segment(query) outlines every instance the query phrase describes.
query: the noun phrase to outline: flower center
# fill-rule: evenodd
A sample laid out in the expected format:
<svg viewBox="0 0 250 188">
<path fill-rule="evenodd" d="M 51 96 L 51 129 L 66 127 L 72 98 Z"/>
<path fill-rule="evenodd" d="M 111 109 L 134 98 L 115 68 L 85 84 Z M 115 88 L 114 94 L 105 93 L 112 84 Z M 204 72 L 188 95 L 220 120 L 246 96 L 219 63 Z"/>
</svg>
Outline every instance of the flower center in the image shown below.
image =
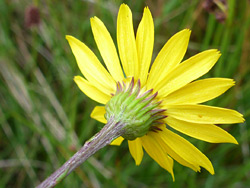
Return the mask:
<svg viewBox="0 0 250 188">
<path fill-rule="evenodd" d="M 117 122 L 121 122 L 125 124 L 123 137 L 126 139 L 131 140 L 144 136 L 149 131 L 157 131 L 160 129 L 155 126 L 161 123 L 161 119 L 167 117 L 161 113 L 166 110 L 158 108 L 161 102 L 155 100 L 158 92 L 153 94 L 153 89 L 143 92 L 141 90 L 140 80 L 138 80 L 136 84 L 133 77 L 128 86 L 123 82 L 123 86 L 119 81 L 117 84 L 117 88 L 116 92 L 110 100 L 105 107 L 106 111 L 105 118 L 108 120 L 112 118 Z"/>
</svg>

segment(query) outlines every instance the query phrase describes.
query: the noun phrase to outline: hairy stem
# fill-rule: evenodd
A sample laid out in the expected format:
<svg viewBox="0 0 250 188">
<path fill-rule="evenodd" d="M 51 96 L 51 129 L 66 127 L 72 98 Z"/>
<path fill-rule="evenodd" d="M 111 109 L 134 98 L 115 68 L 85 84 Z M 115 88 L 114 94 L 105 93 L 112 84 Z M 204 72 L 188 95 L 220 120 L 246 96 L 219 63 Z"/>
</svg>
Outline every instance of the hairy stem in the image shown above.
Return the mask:
<svg viewBox="0 0 250 188">
<path fill-rule="evenodd" d="M 46 179 L 39 185 L 38 184 L 37 188 L 48 188 L 53 187 L 59 183 L 61 181 L 68 175 L 76 168 L 91 156 L 99 150 L 105 146 L 109 144 L 116 138 L 122 135 L 123 133 L 123 129 L 126 125 L 119 122 L 115 122 L 113 118 L 110 118 L 110 121 L 104 126 L 102 130 L 95 135 L 89 140 L 88 140 L 80 150 L 71 157 L 68 161 L 64 163 L 64 165 L 57 170 L 50 176 Z"/>
</svg>

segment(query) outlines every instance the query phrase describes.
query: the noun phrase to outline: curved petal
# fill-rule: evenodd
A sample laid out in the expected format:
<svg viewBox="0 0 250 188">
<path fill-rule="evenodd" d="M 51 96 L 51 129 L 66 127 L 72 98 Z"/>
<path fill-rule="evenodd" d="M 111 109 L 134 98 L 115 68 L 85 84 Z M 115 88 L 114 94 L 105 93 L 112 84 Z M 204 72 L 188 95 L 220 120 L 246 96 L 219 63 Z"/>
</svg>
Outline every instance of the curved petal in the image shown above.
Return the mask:
<svg viewBox="0 0 250 188">
<path fill-rule="evenodd" d="M 139 77 L 139 70 L 137 52 L 135 39 L 133 26 L 132 19 L 132 15 L 131 11 L 127 5 L 123 4 L 120 7 L 118 14 L 117 23 L 117 40 L 120 57 L 126 76 L 126 77 L 130 76 L 135 78 L 136 81 Z"/>
<path fill-rule="evenodd" d="M 173 159 L 168 156 L 157 142 L 152 136 L 149 131 L 149 134 L 146 135 L 140 138 L 142 142 L 142 144 L 145 150 L 149 155 L 152 158 L 163 168 L 169 172 L 172 176 L 174 182 L 173 164 Z"/>
<path fill-rule="evenodd" d="M 163 128 L 161 132 L 161 137 L 164 142 L 177 154 L 183 158 L 185 160 L 192 164 L 201 166 L 208 170 L 211 174 L 214 174 L 214 170 L 212 165 L 209 159 L 194 146 L 189 142 L 180 136 L 176 134 L 165 128 Z"/>
<path fill-rule="evenodd" d="M 223 78 L 210 78 L 208 79 L 199 80 L 188 84 L 185 86 L 174 92 L 169 95 L 164 99 L 163 104 L 195 104 L 205 102 L 212 99 L 217 97 L 225 92 L 234 85 L 235 82 L 231 79 Z"/>
<path fill-rule="evenodd" d="M 103 106 L 96 106 L 91 113 L 90 117 L 105 124 L 107 123 L 107 121 L 104 116 L 105 112 L 106 114 L 105 107 Z"/>
<path fill-rule="evenodd" d="M 101 20 L 96 17 L 90 19 L 92 31 L 97 45 L 103 59 L 109 71 L 113 78 L 117 81 L 122 81 L 124 77 L 123 74 L 117 52 L 116 48 L 112 39 L 107 29 Z"/>
<path fill-rule="evenodd" d="M 191 32 L 189 29 L 183 29 L 185 30 L 180 31 L 170 38 L 161 50 L 157 56 L 154 62 L 150 71 L 148 80 L 147 84 L 149 89 L 153 88 L 161 82 L 167 74 L 171 71 L 180 63 L 184 56 L 186 52 Z"/>
<path fill-rule="evenodd" d="M 197 123 L 202 124 L 227 124 L 240 123 L 244 121 L 244 119 L 241 114 L 236 111 L 230 109 L 215 107 L 203 105 L 166 105 L 164 108 L 168 110 L 165 113 L 167 116 L 176 118 L 177 119 L 189 122 Z"/>
<path fill-rule="evenodd" d="M 75 75 L 74 80 L 82 92 L 86 94 L 87 96 L 93 100 L 94 100 L 100 103 L 105 104 L 110 100 L 111 96 L 104 93 L 98 89 L 92 84 L 80 76 L 76 76 Z"/>
<path fill-rule="evenodd" d="M 182 165 L 190 168 L 197 172 L 198 171 L 200 171 L 200 169 L 199 165 L 195 164 L 192 164 L 185 160 L 171 149 L 164 141 L 163 139 L 162 141 L 161 134 L 162 134 L 160 130 L 159 132 L 154 132 L 156 133 L 152 132 L 150 133 L 158 143 L 164 150 L 164 152 L 168 153 L 172 158 Z"/>
<path fill-rule="evenodd" d="M 205 141 L 213 143 L 231 143 L 238 144 L 238 143 L 234 137 L 219 127 L 212 124 L 199 124 L 183 121 L 170 117 L 167 118 L 164 119 L 164 120 L 168 125 L 176 130 L 181 132 L 189 136 Z"/>
<path fill-rule="evenodd" d="M 154 25 L 152 16 L 150 11 L 148 7 L 145 7 L 142 19 L 138 27 L 136 38 L 136 44 L 138 56 L 139 68 L 139 76 L 142 86 L 144 86 L 145 85 L 148 74 L 149 68 L 151 61 L 153 51 L 154 39 Z"/>
<path fill-rule="evenodd" d="M 119 137 L 113 140 L 110 144 L 111 145 L 113 145 L 120 146 L 124 139 L 122 136 Z"/>
<path fill-rule="evenodd" d="M 203 52 L 202 52 L 192 57 L 180 64 L 164 78 L 164 80 L 155 87 L 159 92 L 159 97 L 164 97 L 180 88 L 184 86 L 190 82 L 200 77 L 209 71 L 214 65 L 220 56 L 220 53 L 216 50 L 208 50 Z"/>
<path fill-rule="evenodd" d="M 128 142 L 129 150 L 131 154 L 134 159 L 137 166 L 140 165 L 141 162 L 143 157 L 143 151 L 141 142 L 140 138 L 135 138 L 137 139 L 130 141 L 129 139 Z"/>
<path fill-rule="evenodd" d="M 97 58 L 91 50 L 83 43 L 77 39 L 71 36 L 66 35 L 66 38 L 68 41 L 75 57 L 78 65 L 82 73 L 88 81 L 101 90 L 105 93 L 108 94 L 114 93 L 114 92 L 116 88 L 116 84 L 114 80 L 104 67 L 101 64 Z"/>
</svg>

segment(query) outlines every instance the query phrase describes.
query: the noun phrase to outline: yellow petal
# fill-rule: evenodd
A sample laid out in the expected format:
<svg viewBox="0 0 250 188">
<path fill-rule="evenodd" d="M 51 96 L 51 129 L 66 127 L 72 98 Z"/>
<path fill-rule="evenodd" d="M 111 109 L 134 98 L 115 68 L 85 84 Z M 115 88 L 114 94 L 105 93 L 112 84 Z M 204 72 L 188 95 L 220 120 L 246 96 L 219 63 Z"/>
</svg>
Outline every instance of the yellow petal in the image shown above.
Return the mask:
<svg viewBox="0 0 250 188">
<path fill-rule="evenodd" d="M 222 94 L 235 84 L 233 83 L 235 83 L 232 79 L 222 78 L 208 78 L 210 79 L 206 79 L 200 80 L 190 83 L 176 91 L 172 93 L 165 98 L 163 103 L 166 104 L 195 104 L 205 102 L 214 98 Z"/>
<path fill-rule="evenodd" d="M 140 73 L 139 77 L 142 85 L 143 86 L 145 85 L 148 74 L 148 72 L 151 61 L 153 49 L 154 39 L 154 25 L 152 16 L 150 11 L 148 7 L 145 7 L 142 19 L 138 27 L 136 38 L 136 44 L 138 56 L 139 67 Z"/>
<path fill-rule="evenodd" d="M 110 145 L 113 145 L 120 146 L 124 139 L 121 135 L 120 137 L 117 138 L 110 143 Z"/>
<path fill-rule="evenodd" d="M 137 52 L 135 39 L 133 26 L 132 19 L 132 15 L 131 11 L 127 5 L 123 4 L 120 7 L 118 14 L 117 23 L 117 40 L 120 57 L 126 76 L 134 76 L 136 80 L 139 78 L 139 70 Z"/>
<path fill-rule="evenodd" d="M 99 90 L 98 88 L 80 76 L 76 76 L 75 75 L 74 80 L 82 92 L 84 93 L 90 98 L 100 103 L 105 104 L 110 100 L 111 96 L 112 95 L 108 95 Z"/>
<path fill-rule="evenodd" d="M 66 38 L 68 41 L 71 47 L 73 53 L 76 59 L 78 65 L 82 73 L 88 81 L 105 93 L 108 94 L 114 93 L 114 92 L 116 88 L 116 84 L 114 80 L 104 67 L 101 64 L 97 58 L 91 50 L 83 43 L 77 39 L 71 36 L 66 35 Z"/>
<path fill-rule="evenodd" d="M 216 50 L 207 50 L 192 57 L 177 66 L 174 70 L 169 73 L 159 85 L 155 87 L 159 92 L 158 96 L 163 97 L 164 97 L 180 88 L 184 86 L 190 82 L 200 77 L 209 71 L 214 65 L 220 56 L 219 52 Z"/>
<path fill-rule="evenodd" d="M 147 85 L 148 83 L 148 88 L 153 88 L 164 79 L 167 74 L 171 71 L 180 63 L 184 56 L 186 52 L 191 32 L 190 30 L 186 29 L 184 29 L 176 34 L 167 41 L 167 42 L 157 56 L 154 62 L 150 71 L 148 80 Z"/>
<path fill-rule="evenodd" d="M 192 123 L 184 121 L 179 120 L 171 117 L 168 117 L 163 120 L 169 125 L 169 126 L 185 134 L 198 139 L 213 143 L 231 143 L 238 144 L 238 143 L 233 136 L 219 127 L 212 124 L 200 124 Z"/>
<path fill-rule="evenodd" d="M 227 124 L 240 123 L 244 121 L 244 119 L 241 114 L 236 111 L 224 108 L 215 107 L 203 105 L 166 105 L 168 106 L 163 107 L 167 109 L 166 114 L 167 116 L 176 118 L 177 119 L 189 122 L 204 124 Z"/>
<path fill-rule="evenodd" d="M 136 139 L 132 141 L 128 140 L 128 142 L 129 150 L 136 163 L 136 165 L 140 165 L 141 162 L 143 157 L 143 151 L 141 142 L 140 138 L 136 138 Z"/>
<path fill-rule="evenodd" d="M 150 133 L 158 143 L 164 150 L 164 152 L 168 153 L 172 158 L 182 165 L 190 168 L 197 172 L 198 171 L 200 171 L 200 169 L 199 165 L 195 164 L 192 164 L 185 160 L 171 149 L 165 142 L 161 137 L 162 137 L 161 132 L 161 131 L 155 133 L 153 132 Z M 164 135 L 163 136 L 164 138 Z"/>
<path fill-rule="evenodd" d="M 107 29 L 101 20 L 96 17 L 90 19 L 92 31 L 97 45 L 103 59 L 109 71 L 113 78 L 117 81 L 122 81 L 124 77 L 123 74 L 120 64 L 120 63 L 116 49 L 116 48 L 110 35 Z"/>
<path fill-rule="evenodd" d="M 173 161 L 164 151 L 159 144 L 152 136 L 149 131 L 149 133 L 148 134 L 140 138 L 142 143 L 143 147 L 145 150 L 149 155 L 152 158 L 163 168 L 169 172 L 172 176 L 172 177 L 174 181 L 173 166 Z"/>
<path fill-rule="evenodd" d="M 176 134 L 172 132 L 165 128 L 160 132 L 162 133 L 161 136 L 162 140 L 164 140 L 165 144 L 167 144 L 174 152 L 180 156 L 185 160 L 192 164 L 201 166 L 208 170 L 211 174 L 214 174 L 214 170 L 212 165 L 209 159 L 194 146 L 189 142 L 183 138 Z"/>
<path fill-rule="evenodd" d="M 107 121 L 104 116 L 105 112 L 106 114 L 105 107 L 103 106 L 96 106 L 91 113 L 90 117 L 91 115 L 91 119 L 92 118 L 105 124 L 107 123 Z"/>
</svg>

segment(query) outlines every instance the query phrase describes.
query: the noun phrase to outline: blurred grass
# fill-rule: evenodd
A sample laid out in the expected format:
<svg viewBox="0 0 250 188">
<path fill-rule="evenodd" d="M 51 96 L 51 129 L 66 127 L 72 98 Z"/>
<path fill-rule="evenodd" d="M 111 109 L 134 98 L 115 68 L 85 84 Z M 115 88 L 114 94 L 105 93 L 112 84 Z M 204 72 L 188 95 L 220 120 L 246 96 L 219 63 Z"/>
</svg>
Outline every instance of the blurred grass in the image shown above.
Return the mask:
<svg viewBox="0 0 250 188">
<path fill-rule="evenodd" d="M 0 187 L 33 187 L 64 163 L 82 144 L 99 130 L 103 125 L 88 117 L 96 103 L 87 98 L 77 87 L 73 81 L 73 77 L 80 74 L 73 55 L 65 38 L 66 34 L 73 35 L 89 46 L 94 52 L 101 59 L 92 35 L 89 20 L 93 16 L 98 16 L 106 25 L 114 39 L 116 39 L 116 18 L 119 6 L 124 1 L 99 1 L 89 0 L 61 1 L 57 0 L 29 1 L 1 0 L 0 5 L 0 147 Z M 222 126 L 239 140 L 239 145 L 227 144 L 211 144 L 188 138 L 210 158 L 215 168 L 214 177 L 202 169 L 202 173 L 197 173 L 176 163 L 174 167 L 176 182 L 173 183 L 169 174 L 161 168 L 146 154 L 141 165 L 137 167 L 129 153 L 127 146 L 124 142 L 121 147 L 106 147 L 97 153 L 63 181 L 57 187 L 223 187 L 250 187 L 250 157 L 249 148 L 250 130 L 248 126 L 250 122 L 250 76 L 249 72 L 250 64 L 250 6 L 248 0 L 228 0 L 227 18 L 224 23 L 219 23 L 214 14 L 209 13 L 204 10 L 202 5 L 203 1 L 192 0 L 145 1 L 141 0 L 135 1 L 126 1 L 133 13 L 134 25 L 136 29 L 141 18 L 144 6 L 148 5 L 153 14 L 155 25 L 155 44 L 153 57 L 155 57 L 166 41 L 175 33 L 184 28 L 191 28 L 192 34 L 186 58 L 206 49 L 215 48 L 222 52 L 222 56 L 214 68 L 205 76 L 234 78 L 237 85 L 217 99 L 207 102 L 212 105 L 234 108 L 244 114 L 246 122 L 240 125 Z M 33 4 L 39 8 L 41 20 L 40 24 L 30 28 L 25 26 L 25 10 Z"/>
</svg>

